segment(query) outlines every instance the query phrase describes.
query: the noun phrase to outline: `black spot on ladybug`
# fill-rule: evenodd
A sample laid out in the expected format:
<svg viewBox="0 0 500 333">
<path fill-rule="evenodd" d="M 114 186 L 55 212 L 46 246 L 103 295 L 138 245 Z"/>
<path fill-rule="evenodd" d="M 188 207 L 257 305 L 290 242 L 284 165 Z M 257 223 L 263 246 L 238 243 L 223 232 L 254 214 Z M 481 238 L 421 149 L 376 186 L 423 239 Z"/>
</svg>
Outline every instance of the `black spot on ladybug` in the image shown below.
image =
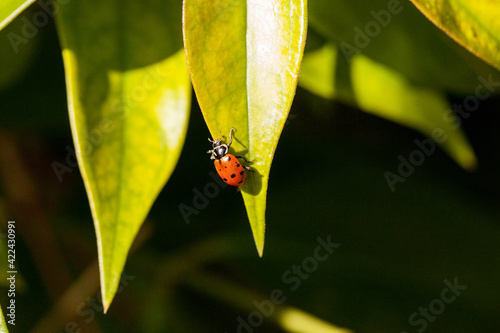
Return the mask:
<svg viewBox="0 0 500 333">
<path fill-rule="evenodd" d="M 243 183 L 243 181 L 241 181 L 237 184 L 239 184 Z"/>
<path fill-rule="evenodd" d="M 240 167 L 240 164 L 238 163 L 236 163 L 236 167 Z"/>
<path fill-rule="evenodd" d="M 223 178 L 224 181 L 227 182 L 227 178 Z"/>
<path fill-rule="evenodd" d="M 246 172 L 242 171 L 241 170 L 240 175 L 242 175 Z"/>
<path fill-rule="evenodd" d="M 230 174 L 232 175 L 229 177 L 234 178 L 236 177 L 236 174 Z"/>
</svg>

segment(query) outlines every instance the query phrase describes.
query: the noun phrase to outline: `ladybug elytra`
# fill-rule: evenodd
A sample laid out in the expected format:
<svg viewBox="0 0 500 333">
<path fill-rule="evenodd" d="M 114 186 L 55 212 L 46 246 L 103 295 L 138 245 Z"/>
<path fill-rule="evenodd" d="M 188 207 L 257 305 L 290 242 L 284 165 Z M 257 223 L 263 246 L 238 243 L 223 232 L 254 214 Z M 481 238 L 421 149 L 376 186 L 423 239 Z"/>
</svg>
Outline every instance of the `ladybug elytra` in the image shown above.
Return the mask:
<svg viewBox="0 0 500 333">
<path fill-rule="evenodd" d="M 232 135 L 235 128 L 231 128 L 229 136 L 230 140 L 228 144 L 223 144 L 221 138 L 217 138 L 214 140 L 208 139 L 213 145 L 213 149 L 206 152 L 211 154 L 211 159 L 215 160 L 214 163 L 216 169 L 219 175 L 225 183 L 238 188 L 245 185 L 247 177 L 245 170 L 252 171 L 248 166 L 243 166 L 237 158 L 243 158 L 247 163 L 251 163 L 255 160 L 249 161 L 244 156 L 235 156 L 228 153 L 230 147 L 232 143 Z"/>
</svg>

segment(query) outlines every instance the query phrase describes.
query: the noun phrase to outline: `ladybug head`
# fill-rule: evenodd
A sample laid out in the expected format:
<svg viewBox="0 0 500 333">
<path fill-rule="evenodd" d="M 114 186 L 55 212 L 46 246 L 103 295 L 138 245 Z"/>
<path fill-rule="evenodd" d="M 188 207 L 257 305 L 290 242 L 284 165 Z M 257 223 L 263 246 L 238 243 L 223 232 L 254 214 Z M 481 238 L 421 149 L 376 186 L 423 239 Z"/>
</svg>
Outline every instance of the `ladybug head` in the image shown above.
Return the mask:
<svg viewBox="0 0 500 333">
<path fill-rule="evenodd" d="M 213 147 L 214 149 L 222 144 L 221 139 L 222 138 L 216 138 L 216 139 L 212 141 L 212 140 L 209 139 L 209 141 L 211 141 L 213 145 Z"/>
<path fill-rule="evenodd" d="M 228 151 L 228 147 L 227 145 L 222 143 L 221 138 L 217 138 L 213 141 L 209 139 L 213 144 L 213 149 L 207 152 L 212 154 L 211 159 L 220 159 L 226 155 Z"/>
</svg>

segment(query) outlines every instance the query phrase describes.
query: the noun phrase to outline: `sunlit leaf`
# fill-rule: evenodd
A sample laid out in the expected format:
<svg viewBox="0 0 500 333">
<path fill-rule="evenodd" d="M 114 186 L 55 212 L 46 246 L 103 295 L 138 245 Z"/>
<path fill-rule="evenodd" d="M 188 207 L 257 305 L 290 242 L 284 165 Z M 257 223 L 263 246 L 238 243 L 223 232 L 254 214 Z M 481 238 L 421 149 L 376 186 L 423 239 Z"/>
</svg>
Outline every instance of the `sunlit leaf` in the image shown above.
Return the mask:
<svg viewBox="0 0 500 333">
<path fill-rule="evenodd" d="M 459 43 L 467 49 L 493 66 L 500 70 L 500 7 L 498 2 L 486 0 L 471 1 L 457 0 L 411 0 L 431 21 Z"/>
<path fill-rule="evenodd" d="M 96 230 L 103 302 L 105 310 L 109 307 L 117 288 L 130 246 L 157 195 L 171 174 L 177 162 L 185 137 L 190 99 L 190 84 L 182 48 L 181 21 L 181 3 L 174 1 L 150 1 L 73 1 L 62 7 L 57 22 L 62 41 L 63 55 L 67 79 L 70 119 L 80 168 L 87 191 Z"/>
<path fill-rule="evenodd" d="M 299 81 L 299 84 L 316 94 L 324 98 L 328 98 L 332 99 L 337 97 L 337 92 L 335 79 L 337 59 L 338 52 L 336 46 L 332 44 L 325 44 L 323 47 L 305 54 L 303 60 Z"/>
<path fill-rule="evenodd" d="M 454 114 L 444 95 L 437 91 L 420 87 L 410 82 L 401 74 L 362 55 L 354 55 L 347 71 L 337 73 L 335 69 L 339 66 L 338 62 L 343 59 L 337 58 L 338 50 L 333 44 L 326 44 L 324 47 L 306 54 L 304 58 L 300 82 L 302 86 L 323 97 L 337 99 L 360 108 L 365 111 L 417 130 L 432 138 L 441 132 L 447 138 L 439 143 L 458 164 L 467 169 L 473 169 L 477 162 L 474 153 L 459 125 L 460 121 Z M 350 87 L 350 93 L 344 93 L 346 85 Z M 320 72 L 318 65 L 328 70 Z"/>
<path fill-rule="evenodd" d="M 375 114 L 399 123 L 416 129 L 430 137 L 434 137 L 458 164 L 467 169 L 473 169 L 476 165 L 476 159 L 472 149 L 460 127 L 453 111 L 443 94 L 430 89 L 418 87 L 409 82 L 402 75 L 383 66 L 364 56 L 358 56 L 352 61 L 351 77 L 356 103 L 363 109 Z"/>
<path fill-rule="evenodd" d="M 281 1 L 277 0 L 230 0 L 204 1 L 184 0 L 184 28 L 185 46 L 190 73 L 197 97 L 206 122 L 213 137 L 219 137 L 219 130 L 227 138 L 230 128 L 235 127 L 234 151 L 251 159 L 255 159 L 247 184 L 241 189 L 259 255 L 263 253 L 265 227 L 265 210 L 269 174 L 274 153 L 294 96 L 305 39 L 307 25 L 306 0 Z"/>
<path fill-rule="evenodd" d="M 456 47 L 452 41 L 431 23 L 409 2 L 393 0 L 361 0 L 357 1 L 341 0 L 332 1 L 328 0 L 315 0 L 309 4 L 309 14 L 310 26 L 323 36 L 340 47 L 340 56 L 349 60 L 353 55 L 362 54 L 383 65 L 399 72 L 408 78 L 411 82 L 437 89 L 467 94 L 473 93 L 478 83 L 477 78 L 478 74 L 485 76 L 493 72 L 498 76 L 498 72 L 477 58 L 468 56 L 466 51 Z M 469 6 L 475 6 L 476 2 L 471 2 Z"/>
<path fill-rule="evenodd" d="M 12 21 L 17 16 L 30 5 L 36 1 L 34 0 L 2 0 L 0 3 L 0 30 L 2 29 Z"/>
</svg>

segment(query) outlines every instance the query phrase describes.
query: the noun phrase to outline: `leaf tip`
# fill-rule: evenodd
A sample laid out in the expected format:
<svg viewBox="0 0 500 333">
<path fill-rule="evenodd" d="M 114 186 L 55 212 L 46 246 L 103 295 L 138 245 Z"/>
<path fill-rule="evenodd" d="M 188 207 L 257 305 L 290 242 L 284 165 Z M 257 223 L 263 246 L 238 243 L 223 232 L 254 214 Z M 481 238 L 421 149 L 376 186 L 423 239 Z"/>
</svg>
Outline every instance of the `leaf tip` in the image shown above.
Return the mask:
<svg viewBox="0 0 500 333">
<path fill-rule="evenodd" d="M 104 289 L 103 291 L 102 289 L 101 294 L 103 309 L 103 313 L 106 314 L 110 306 L 112 301 L 112 297 L 110 298 L 106 295 Z"/>
<path fill-rule="evenodd" d="M 460 161 L 460 163 L 464 169 L 470 172 L 475 172 L 478 166 L 478 162 L 476 156 L 472 153 L 471 155 L 466 158 L 465 157 L 463 161 Z"/>
<path fill-rule="evenodd" d="M 257 246 L 257 249 L 259 257 L 262 258 L 263 256 L 263 246 L 261 247 Z"/>
<path fill-rule="evenodd" d="M 260 240 L 255 239 L 255 243 L 258 254 L 261 259 L 263 257 L 264 245 L 264 241 L 263 237 L 259 239 Z"/>
</svg>

